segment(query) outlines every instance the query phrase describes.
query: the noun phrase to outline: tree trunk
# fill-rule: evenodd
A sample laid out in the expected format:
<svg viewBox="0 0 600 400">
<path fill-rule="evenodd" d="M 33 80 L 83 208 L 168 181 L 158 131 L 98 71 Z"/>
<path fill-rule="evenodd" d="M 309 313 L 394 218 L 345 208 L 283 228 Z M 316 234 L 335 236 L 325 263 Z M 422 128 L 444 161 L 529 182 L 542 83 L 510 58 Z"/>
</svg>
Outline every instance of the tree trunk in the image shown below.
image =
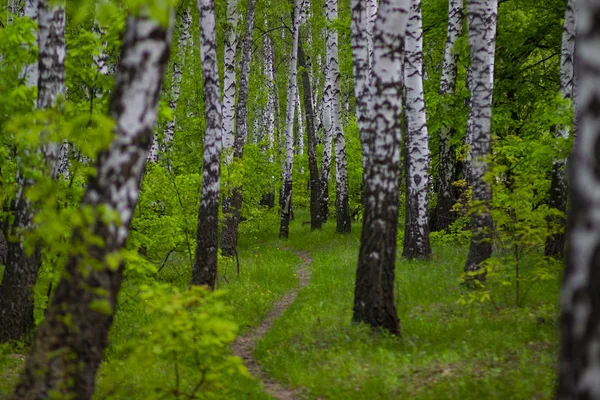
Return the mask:
<svg viewBox="0 0 600 400">
<path fill-rule="evenodd" d="M 600 24 L 600 3 L 589 0 L 577 2 L 577 21 L 576 68 L 578 91 L 578 119 L 580 130 L 569 164 L 570 201 L 568 219 L 566 268 L 564 272 L 561 293 L 561 341 L 559 359 L 557 400 L 585 399 L 594 400 L 600 399 L 600 373 L 598 351 L 600 344 L 600 199 L 597 194 L 600 187 L 600 176 L 598 168 L 600 157 L 598 146 L 600 142 L 600 87 L 597 83 L 600 79 Z"/>
<path fill-rule="evenodd" d="M 309 66 L 306 63 L 302 43 L 299 41 L 298 56 L 298 62 L 302 70 L 303 97 L 305 109 L 307 133 L 308 137 L 308 156 L 309 172 L 310 200 L 311 230 L 321 229 L 322 223 L 320 212 L 320 186 L 318 166 L 316 152 L 316 140 L 313 104 L 311 94 L 311 85 L 308 70 Z"/>
<path fill-rule="evenodd" d="M 0 342 L 20 339 L 31 333 L 34 327 L 34 301 L 33 292 L 41 260 L 39 248 L 35 247 L 30 255 L 24 247 L 23 231 L 32 230 L 35 211 L 35 205 L 31 204 L 25 193 L 35 183 L 26 177 L 23 165 L 18 166 L 17 181 L 19 189 L 13 202 L 14 219 L 12 223 L 4 227 L 8 237 L 17 238 L 7 242 L 7 257 L 4 278 L 0 284 Z M 64 8 L 60 5 L 50 5 L 47 0 L 41 0 L 38 4 L 39 8 L 36 13 L 39 17 L 38 46 L 39 50 L 38 63 L 38 89 L 37 108 L 44 109 L 55 106 L 57 99 L 65 91 L 65 42 L 64 38 L 65 18 Z M 64 173 L 68 165 L 64 144 L 47 143 L 43 147 L 44 157 L 52 178 L 56 179 L 59 173 Z"/>
<path fill-rule="evenodd" d="M 156 119 L 161 82 L 168 57 L 169 32 L 154 21 L 140 14 L 128 18 L 116 84 L 110 103 L 110 113 L 115 120 L 115 138 L 109 149 L 98 154 L 97 174 L 90 178 L 81 206 L 82 212 L 92 210 L 96 217 L 89 225 L 76 227 L 71 240 L 74 248 L 84 249 L 82 253 L 70 255 L 65 268 L 65 277 L 61 279 L 46 313 L 46 318 L 38 330 L 34 344 L 11 399 L 35 399 L 52 397 L 90 399 L 94 390 L 95 378 L 108 337 L 123 273 L 123 263 L 114 264 L 110 259 L 122 249 L 128 236 L 129 226 L 139 194 L 139 185 L 146 160 Z M 91 234 L 98 238 L 106 245 L 101 247 L 86 240 Z M 114 210 L 117 217 L 108 221 L 105 209 Z"/>
<path fill-rule="evenodd" d="M 220 87 L 216 48 L 216 26 L 213 0 L 201 0 L 200 6 L 201 48 L 202 68 L 204 82 L 205 116 L 206 124 L 204 136 L 204 148 L 203 177 L 198 222 L 196 258 L 192 273 L 191 285 L 206 285 L 214 290 L 218 269 L 218 227 L 220 175 L 220 165 L 222 122 L 222 106 L 220 100 Z"/>
<path fill-rule="evenodd" d="M 166 122 L 161 143 L 159 143 L 158 134 L 154 132 L 153 140 L 149 155 L 148 162 L 157 162 L 160 154 L 165 154 L 168 147 L 174 139 L 176 123 L 176 115 L 177 105 L 180 93 L 180 87 L 183 75 L 183 69 L 185 65 L 187 51 L 191 38 L 190 29 L 192 21 L 192 17 L 189 10 L 185 7 L 177 23 L 177 39 L 176 58 L 173 62 L 172 78 L 170 88 L 170 94 L 168 102 L 173 118 Z"/>
<path fill-rule="evenodd" d="M 575 16 L 575 0 L 568 0 L 565 15 L 563 30 L 561 54 L 560 87 L 560 93 L 564 99 L 572 99 L 573 95 L 573 73 L 574 67 L 573 60 L 575 44 L 576 25 Z M 549 206 L 565 213 L 567 206 L 567 184 L 564 170 L 566 162 L 566 159 L 556 159 L 553 163 L 551 184 Z M 564 257 L 565 241 L 565 232 L 547 237 L 545 251 L 545 255 L 560 259 Z M 555 130 L 558 139 L 567 139 L 571 135 L 569 126 L 559 126 Z M 559 224 L 564 228 L 565 224 L 563 218 L 551 218 L 549 222 L 552 224 Z"/>
<path fill-rule="evenodd" d="M 26 86 L 30 88 L 35 87 L 38 83 L 38 62 L 27 65 L 24 66 L 21 73 L 21 77 L 26 80 Z M 25 5 L 24 16 L 32 19 L 33 21 L 38 22 L 38 16 L 39 0 L 25 0 Z M 37 36 L 37 31 L 33 34 Z"/>
<path fill-rule="evenodd" d="M 236 129 L 233 153 L 234 158 L 238 160 L 242 160 L 244 147 L 248 132 L 248 123 L 247 119 L 250 65 L 252 52 L 252 44 L 254 28 L 254 20 L 256 0 L 248 0 L 245 32 L 242 44 L 242 52 L 238 98 L 236 120 Z M 221 248 L 223 256 L 235 256 L 237 249 L 238 229 L 241 216 L 241 210 L 243 198 L 241 187 L 237 186 L 232 188 L 231 196 L 223 200 L 224 218 L 221 240 Z"/>
<path fill-rule="evenodd" d="M 276 112 L 276 101 L 277 91 L 274 73 L 273 46 L 271 39 L 268 35 L 264 35 L 263 41 L 264 63 L 264 67 L 265 81 L 268 91 L 266 110 L 266 128 L 268 143 L 268 150 L 270 153 L 269 160 L 270 164 L 274 162 L 273 152 L 275 151 L 275 144 Z M 271 188 L 269 192 L 263 195 L 263 204 L 267 205 L 269 208 L 273 208 L 275 199 L 274 190 L 274 176 L 271 176 Z"/>
<path fill-rule="evenodd" d="M 303 5 L 303 0 L 295 0 L 294 7 L 294 17 L 292 35 L 292 47 L 290 57 L 286 111 L 285 159 L 285 163 L 282 176 L 283 184 L 281 196 L 281 212 L 279 238 L 288 238 L 289 234 L 289 225 L 291 214 L 292 188 L 292 178 L 294 155 L 294 112 L 297 87 L 297 58 L 299 41 L 300 19 L 301 12 Z"/>
<path fill-rule="evenodd" d="M 334 130 L 333 119 L 333 84 L 329 71 L 330 63 L 328 57 L 326 57 L 325 70 L 325 82 L 323 92 L 323 110 L 322 121 L 324 130 L 323 149 L 320 177 L 321 183 L 321 192 L 320 196 L 321 208 L 320 214 L 324 224 L 329 216 L 329 180 L 331 168 L 332 150 Z M 327 37 L 329 37 L 331 28 L 327 28 Z"/>
<path fill-rule="evenodd" d="M 406 99 L 405 114 L 408 128 L 405 139 L 407 173 L 406 182 L 406 212 L 403 256 L 410 259 L 417 258 L 421 259 L 428 258 L 431 254 L 428 219 L 428 197 L 429 175 L 428 168 L 430 158 L 426 114 L 423 87 L 423 63 L 422 59 L 423 37 L 421 10 L 421 0 L 412 0 L 409 15 L 409 19 L 406 36 L 406 43 L 404 68 L 405 94 Z"/>
<path fill-rule="evenodd" d="M 492 218 L 490 212 L 490 204 L 492 197 L 491 184 L 484 180 L 484 176 L 489 170 L 489 162 L 488 158 L 491 154 L 491 123 L 493 84 L 493 56 L 495 49 L 495 37 L 497 17 L 497 0 L 484 1 L 480 0 L 467 0 L 467 16 L 471 54 L 472 80 L 472 103 L 471 107 L 473 118 L 473 133 L 471 149 L 473 202 L 472 227 L 472 236 L 469 252 L 465 266 L 465 271 L 469 278 L 485 279 L 485 272 L 482 268 L 482 263 L 490 257 L 492 252 Z"/>
<path fill-rule="evenodd" d="M 327 77 L 328 85 L 331 89 L 331 128 L 334 139 L 336 166 L 336 231 L 339 233 L 347 233 L 351 231 L 351 227 L 348 202 L 348 179 L 345 138 L 342 123 L 341 98 L 341 79 L 339 70 L 338 51 L 338 33 L 334 26 L 330 26 L 327 31 Z M 337 0 L 326 0 L 326 16 L 329 26 L 338 18 Z"/>
<path fill-rule="evenodd" d="M 451 139 L 455 130 L 450 126 L 444 126 L 439 132 L 439 152 L 438 175 L 436 185 L 437 203 L 432 215 L 430 223 L 431 230 L 436 231 L 447 230 L 456 218 L 456 213 L 451 211 L 457 200 L 457 189 L 451 184 L 457 179 L 456 150 L 451 143 Z M 463 0 L 449 0 L 449 8 L 448 27 L 440 87 L 441 96 L 453 96 L 455 91 L 457 73 L 458 55 L 454 49 L 456 41 L 462 35 L 463 23 Z"/>
<path fill-rule="evenodd" d="M 385 329 L 394 334 L 399 334 L 400 328 L 394 300 L 394 288 L 397 236 L 401 136 L 400 121 L 402 90 L 402 65 L 405 35 L 408 17 L 409 0 L 383 0 L 380 5 L 373 35 L 374 47 L 371 88 L 373 97 L 373 105 L 370 111 L 370 122 L 367 134 L 362 136 L 369 141 L 367 147 L 372 149 L 365 175 L 364 208 L 365 208 L 356 280 L 353 313 L 353 322 L 363 322 L 373 327 Z M 360 29 L 358 25 L 353 24 L 352 29 Z M 357 36 L 357 32 L 353 32 L 353 37 Z"/>
</svg>

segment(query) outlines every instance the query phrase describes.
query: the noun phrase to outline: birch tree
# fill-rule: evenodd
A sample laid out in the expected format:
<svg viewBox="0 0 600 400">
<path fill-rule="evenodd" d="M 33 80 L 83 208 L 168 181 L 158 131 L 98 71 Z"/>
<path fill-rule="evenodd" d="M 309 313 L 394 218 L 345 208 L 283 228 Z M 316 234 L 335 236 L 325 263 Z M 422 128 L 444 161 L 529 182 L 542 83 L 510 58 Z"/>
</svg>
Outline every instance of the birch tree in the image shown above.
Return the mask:
<svg viewBox="0 0 600 400">
<path fill-rule="evenodd" d="M 573 99 L 574 57 L 576 27 L 575 12 L 575 0 L 568 0 L 564 19 L 561 52 L 560 71 L 560 93 L 563 99 Z M 550 191 L 550 197 L 549 206 L 562 212 L 566 212 L 567 206 L 567 186 L 566 177 L 564 172 L 566 161 L 565 159 L 557 159 L 553 161 L 552 172 L 552 181 Z M 545 255 L 557 258 L 562 258 L 564 253 L 565 245 L 565 233 L 559 233 L 551 236 L 547 238 L 545 249 Z M 557 139 L 568 139 L 571 134 L 570 126 L 559 126 L 555 128 Z M 564 227 L 564 223 L 556 218 L 552 218 L 550 223 L 558 223 Z"/>
<path fill-rule="evenodd" d="M 294 12 L 292 32 L 292 44 L 289 61 L 288 88 L 287 93 L 286 116 L 285 145 L 285 162 L 282 175 L 283 185 L 281 195 L 281 212 L 279 238 L 288 238 L 289 234 L 289 225 L 291 213 L 292 189 L 292 178 L 294 155 L 294 112 L 297 87 L 297 61 L 301 12 L 303 5 L 303 0 L 295 0 L 294 5 Z"/>
<path fill-rule="evenodd" d="M 436 184 L 437 202 L 431 218 L 431 229 L 434 231 L 447 230 L 456 217 L 451 210 L 456 201 L 456 191 L 452 184 L 457 177 L 456 150 L 450 141 L 454 131 L 452 126 L 445 126 L 439 130 L 439 164 Z M 458 55 L 454 48 L 457 40 L 462 34 L 463 27 L 463 0 L 449 0 L 449 10 L 447 34 L 440 87 L 440 95 L 447 98 L 454 95 L 456 86 Z"/>
<path fill-rule="evenodd" d="M 369 122 L 367 134 L 362 136 L 368 141 L 367 147 L 373 150 L 366 167 L 363 200 L 365 209 L 356 279 L 353 313 L 353 321 L 365 323 L 373 327 L 380 327 L 392 333 L 399 333 L 399 323 L 394 300 L 394 284 L 399 193 L 400 153 L 401 134 L 400 123 L 403 78 L 402 67 L 405 36 L 410 0 L 381 0 L 373 35 L 373 64 L 371 84 L 373 99 L 373 104 L 369 112 Z M 352 30 L 361 28 L 356 24 L 352 24 Z M 357 32 L 353 31 L 353 37 L 357 37 Z"/>
<path fill-rule="evenodd" d="M 82 212 L 92 212 L 95 217 L 90 223 L 76 227 L 71 239 L 74 248 L 82 249 L 82 253 L 69 255 L 65 270 L 65 277 L 61 279 L 46 312 L 45 319 L 39 328 L 31 351 L 11 399 L 47 398 L 51 396 L 66 398 L 89 399 L 94 391 L 94 381 L 108 338 L 108 332 L 112 323 L 119 289 L 123 275 L 123 262 L 113 263 L 126 241 L 132 216 L 139 196 L 139 184 L 144 168 L 157 115 L 157 108 L 161 82 L 168 57 L 169 30 L 148 17 L 148 9 L 141 9 L 137 15 L 128 17 L 116 82 L 109 108 L 110 114 L 115 120 L 115 138 L 109 149 L 100 153 L 97 160 L 97 174 L 90 177 L 81 205 Z M 92 234 L 106 245 L 100 246 L 87 240 Z M 108 218 L 104 209 L 115 213 L 115 218 Z M 105 305 L 100 310 L 98 304 Z"/>
<path fill-rule="evenodd" d="M 491 184 L 483 178 L 489 169 L 489 162 L 487 158 L 491 155 L 491 123 L 493 84 L 493 64 L 495 48 L 495 37 L 497 17 L 497 0 L 467 0 L 467 19 L 469 35 L 472 76 L 472 92 L 471 96 L 472 128 L 471 160 L 472 164 L 472 193 L 473 212 L 471 220 L 472 230 L 472 235 L 470 247 L 465 267 L 468 279 L 475 277 L 482 279 L 485 275 L 481 265 L 492 254 L 492 218 L 490 213 L 491 189 Z"/>
<path fill-rule="evenodd" d="M 320 215 L 325 223 L 329 216 L 329 182 L 331 167 L 333 138 L 334 134 L 333 115 L 333 87 L 329 70 L 330 64 L 327 56 L 324 70 L 325 78 L 323 91 L 322 112 L 322 121 L 324 130 L 323 149 L 320 177 L 321 183 L 321 192 L 320 196 L 321 208 Z M 331 28 L 326 28 L 326 36 L 329 37 L 329 31 Z"/>
<path fill-rule="evenodd" d="M 38 62 L 30 64 L 24 66 L 21 73 L 22 78 L 26 81 L 26 86 L 30 88 L 36 86 L 38 83 Z M 39 0 L 25 0 L 24 16 L 29 18 L 38 23 L 38 16 Z M 37 31 L 33 33 L 37 38 Z"/>
<path fill-rule="evenodd" d="M 27 178 L 21 161 L 17 160 L 18 168 L 16 180 L 18 190 L 11 206 L 14 216 L 12 223 L 6 222 L 5 230 L 9 232 L 9 237 L 16 238 L 7 242 L 7 253 L 4 277 L 0 285 L 0 342 L 20 339 L 31 333 L 34 327 L 34 304 L 33 291 L 41 261 L 40 250 L 36 245 L 32 252 L 25 248 L 23 233 L 29 231 L 34 227 L 33 221 L 37 208 L 26 196 L 26 191 L 34 184 L 33 179 Z M 65 87 L 65 40 L 64 36 L 65 22 L 64 6 L 60 4 L 51 4 L 46 0 L 40 0 L 35 15 L 39 15 L 38 48 L 38 66 L 35 70 L 38 81 L 37 109 L 45 109 L 55 106 L 59 96 L 64 95 Z M 67 172 L 67 144 L 46 143 L 42 150 L 51 178 L 57 179 L 59 173 Z M 33 14 L 31 8 L 27 12 Z M 32 84 L 28 79 L 27 84 Z"/>
<path fill-rule="evenodd" d="M 431 248 L 429 238 L 428 213 L 428 198 L 429 174 L 428 170 L 430 158 L 429 149 L 429 143 L 423 87 L 423 34 L 421 12 L 421 0 L 411 0 L 405 45 L 404 75 L 405 91 L 405 116 L 407 123 L 407 130 L 405 140 L 405 162 L 407 167 L 406 188 L 406 212 L 403 256 L 410 259 L 415 258 L 428 258 L 431 254 Z"/>
<path fill-rule="evenodd" d="M 589 0 L 577 2 L 577 20 L 576 71 L 578 82 L 578 112 L 579 134 L 568 166 L 570 183 L 569 229 L 567 233 L 567 261 L 561 289 L 561 315 L 560 322 L 561 342 L 559 356 L 557 399 L 600 399 L 600 322 L 600 305 L 598 301 L 600 238 L 600 199 L 599 195 L 600 181 L 598 170 L 600 155 L 598 148 L 600 137 L 600 27 L 597 23 L 600 17 L 600 3 Z"/>
<path fill-rule="evenodd" d="M 252 44 L 254 28 L 254 20 L 256 0 L 249 0 L 247 6 L 244 37 L 242 43 L 242 52 L 236 119 L 236 127 L 233 152 L 234 159 L 241 160 L 243 156 L 244 145 L 248 134 L 248 121 L 247 121 L 250 65 L 252 52 Z M 236 255 L 238 231 L 241 216 L 242 198 L 242 188 L 238 186 L 234 186 L 230 195 L 223 199 L 223 208 L 224 220 L 221 238 L 221 249 L 224 256 L 232 256 Z"/>
<path fill-rule="evenodd" d="M 222 135 L 223 149 L 225 156 L 225 165 L 228 169 L 233 159 L 232 152 L 234 139 L 235 121 L 235 106 L 236 84 L 236 54 L 238 45 L 237 30 L 238 13 L 237 6 L 239 0 L 228 0 L 227 5 L 227 23 L 224 38 L 224 77 L 222 113 Z"/>
<path fill-rule="evenodd" d="M 204 87 L 205 109 L 205 119 L 203 177 L 198 222 L 196 256 L 192 274 L 191 284 L 206 285 L 214 289 L 218 268 L 218 245 L 220 170 L 220 158 L 222 143 L 222 107 L 220 99 L 220 87 L 216 46 L 216 24 L 213 0 L 199 0 L 201 36 L 201 52 Z"/>
<path fill-rule="evenodd" d="M 341 80 L 339 68 L 338 47 L 338 32 L 332 24 L 338 19 L 337 0 L 326 0 L 326 18 L 329 26 L 327 30 L 327 85 L 331 94 L 331 122 L 330 127 L 334 140 L 336 167 L 336 231 L 340 233 L 350 232 L 351 228 L 350 218 L 348 204 L 348 179 L 345 138 L 342 123 L 341 96 Z"/>
</svg>

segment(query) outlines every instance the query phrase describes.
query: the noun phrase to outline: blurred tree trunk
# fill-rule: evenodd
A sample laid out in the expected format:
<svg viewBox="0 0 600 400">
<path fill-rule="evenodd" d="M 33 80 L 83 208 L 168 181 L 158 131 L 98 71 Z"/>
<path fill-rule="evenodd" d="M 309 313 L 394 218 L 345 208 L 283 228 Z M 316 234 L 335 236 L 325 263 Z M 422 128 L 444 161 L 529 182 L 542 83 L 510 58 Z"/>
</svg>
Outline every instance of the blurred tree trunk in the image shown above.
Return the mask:
<svg viewBox="0 0 600 400">
<path fill-rule="evenodd" d="M 361 136 L 368 141 L 366 146 L 372 150 L 366 166 L 364 200 L 365 207 L 356 279 L 353 313 L 353 322 L 363 322 L 375 328 L 381 328 L 398 335 L 400 330 L 394 299 L 394 287 L 397 239 L 401 135 L 400 120 L 403 81 L 402 70 L 405 37 L 408 18 L 409 0 L 383 0 L 380 5 L 373 33 L 373 62 L 371 86 L 373 99 L 369 115 L 368 132 Z M 353 22 L 353 47 L 356 47 L 356 39 L 360 33 L 356 31 L 360 26 Z M 360 0 L 352 0 L 353 20 L 361 17 L 353 13 L 359 10 L 356 3 Z"/>
<path fill-rule="evenodd" d="M 144 15 L 144 10 L 137 17 L 129 16 L 123 43 L 123 49 L 115 86 L 110 103 L 110 113 L 115 120 L 115 138 L 109 149 L 100 153 L 97 162 L 97 174 L 90 178 L 80 209 L 95 216 L 92 222 L 75 228 L 71 240 L 74 249 L 82 249 L 82 253 L 70 255 L 65 268 L 65 277 L 60 280 L 46 313 L 46 317 L 39 328 L 31 351 L 11 399 L 37 399 L 52 397 L 90 399 L 94 390 L 96 373 L 108 340 L 108 332 L 113 320 L 117 297 L 123 274 L 123 263 L 110 261 L 123 247 L 127 238 L 132 215 L 139 196 L 139 185 L 146 161 L 156 120 L 160 88 L 169 51 L 168 30 Z M 106 244 L 102 247 L 87 240 L 92 234 Z M 106 210 L 113 210 L 116 218 L 106 219 Z"/>
</svg>

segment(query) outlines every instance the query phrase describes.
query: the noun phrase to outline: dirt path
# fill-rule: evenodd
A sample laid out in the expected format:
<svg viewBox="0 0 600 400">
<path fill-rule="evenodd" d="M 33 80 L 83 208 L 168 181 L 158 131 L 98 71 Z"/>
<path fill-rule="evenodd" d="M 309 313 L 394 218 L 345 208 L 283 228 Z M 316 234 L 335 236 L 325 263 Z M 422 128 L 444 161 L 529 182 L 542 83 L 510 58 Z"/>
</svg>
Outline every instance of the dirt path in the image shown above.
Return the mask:
<svg viewBox="0 0 600 400">
<path fill-rule="evenodd" d="M 246 366 L 251 375 L 260 380 L 263 384 L 265 391 L 276 399 L 285 400 L 290 400 L 298 398 L 299 391 L 282 385 L 267 375 L 261 368 L 253 354 L 257 341 L 264 337 L 273 324 L 285 311 L 294 301 L 299 291 L 309 283 L 310 273 L 309 267 L 312 262 L 312 260 L 308 253 L 290 250 L 300 257 L 302 261 L 298 268 L 297 273 L 299 280 L 299 286 L 285 294 L 281 299 L 276 302 L 271 310 L 260 324 L 242 336 L 239 336 L 232 345 L 232 350 L 233 354 L 241 358 Z"/>
</svg>

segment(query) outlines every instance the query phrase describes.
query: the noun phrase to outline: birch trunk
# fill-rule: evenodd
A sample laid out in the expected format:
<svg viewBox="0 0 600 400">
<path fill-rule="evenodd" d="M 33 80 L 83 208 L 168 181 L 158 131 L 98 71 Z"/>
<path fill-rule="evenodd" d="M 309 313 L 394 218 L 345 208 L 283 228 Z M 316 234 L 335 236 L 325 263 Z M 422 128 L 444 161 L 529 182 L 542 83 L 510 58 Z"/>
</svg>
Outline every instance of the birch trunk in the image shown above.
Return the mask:
<svg viewBox="0 0 600 400">
<path fill-rule="evenodd" d="M 436 184 L 437 202 L 431 218 L 431 230 L 436 231 L 447 230 L 456 218 L 456 214 L 451 211 L 457 200 L 457 189 L 451 184 L 457 179 L 456 150 L 450 141 L 455 131 L 452 126 L 446 126 L 439 130 L 439 158 L 438 175 Z M 444 97 L 453 96 L 455 92 L 457 72 L 458 56 L 454 49 L 455 43 L 462 34 L 463 18 L 463 0 L 449 0 L 449 11 L 447 35 L 440 87 L 440 94 Z"/>
<path fill-rule="evenodd" d="M 220 175 L 220 160 L 222 141 L 222 107 L 220 99 L 221 92 L 219 78 L 216 45 L 216 24 L 213 0 L 198 0 L 200 14 L 202 67 L 204 84 L 205 110 L 205 119 L 203 175 L 198 222 L 196 258 L 192 273 L 191 285 L 206 285 L 214 289 L 218 271 L 218 227 Z"/>
<path fill-rule="evenodd" d="M 348 180 L 345 139 L 342 124 L 341 95 L 341 78 L 339 70 L 338 51 L 338 32 L 332 25 L 338 18 L 338 7 L 337 0 L 326 0 L 326 17 L 329 27 L 327 31 L 327 77 L 328 85 L 331 89 L 331 128 L 334 141 L 336 168 L 336 231 L 339 233 L 347 233 L 351 231 L 351 227 L 348 203 Z"/>
<path fill-rule="evenodd" d="M 191 30 L 192 17 L 189 10 L 185 8 L 177 22 L 177 39 L 176 58 L 173 63 L 172 78 L 170 88 L 170 95 L 168 101 L 173 117 L 172 119 L 166 122 L 163 132 L 162 142 L 160 144 L 157 132 L 154 133 L 153 140 L 148 160 L 150 162 L 157 162 L 161 153 L 163 154 L 167 152 L 168 147 L 172 142 L 174 138 L 176 123 L 176 115 L 177 105 L 180 93 L 180 87 L 183 75 L 183 69 L 185 65 L 188 46 L 191 40 L 190 28 Z"/>
<path fill-rule="evenodd" d="M 315 131 L 313 103 L 311 93 L 311 83 L 305 58 L 302 43 L 299 41 L 298 56 L 298 62 L 302 70 L 303 97 L 305 108 L 306 121 L 308 144 L 309 183 L 310 195 L 311 231 L 321 229 L 322 222 L 320 214 L 320 202 L 319 202 L 320 188 L 319 175 L 316 152 L 316 135 Z"/>
<path fill-rule="evenodd" d="M 270 164 L 274 162 L 275 142 L 276 114 L 276 105 L 277 91 L 274 73 L 273 46 L 271 39 L 268 35 L 264 35 L 263 41 L 264 63 L 264 70 L 265 82 L 268 92 L 266 110 L 266 129 L 268 142 L 269 160 Z M 271 176 L 271 190 L 263 196 L 263 201 L 269 208 L 273 208 L 275 199 L 274 190 L 274 176 Z"/>
<path fill-rule="evenodd" d="M 321 208 L 320 214 L 323 222 L 326 222 L 329 216 L 329 181 L 331 168 L 333 137 L 334 133 L 333 116 L 333 82 L 331 82 L 331 76 L 329 72 L 330 64 L 327 56 L 326 58 L 325 69 L 325 82 L 323 92 L 323 114 L 322 119 L 324 131 L 323 143 L 324 147 L 322 157 L 320 178 L 321 182 L 321 192 L 320 196 Z M 327 37 L 329 37 L 329 32 L 330 28 L 327 28 Z"/>
<path fill-rule="evenodd" d="M 600 47 L 600 27 L 597 22 L 600 18 L 600 3 L 590 0 L 583 0 L 577 3 L 576 17 L 577 21 L 576 68 L 577 82 L 579 135 L 569 162 L 570 201 L 568 219 L 566 268 L 564 272 L 561 290 L 561 341 L 559 357 L 557 400 L 583 399 L 600 400 L 600 305 L 598 301 L 600 282 L 600 228 L 600 177 L 598 167 L 600 160 L 598 149 L 600 138 Z"/>
<path fill-rule="evenodd" d="M 35 207 L 26 196 L 26 192 L 34 183 L 31 178 L 27 178 L 22 165 L 18 165 L 16 183 L 20 187 L 11 205 L 15 218 L 10 224 L 7 220 L 4 230 L 10 232 L 8 236 L 17 239 L 7 241 L 7 255 L 4 278 L 0 284 L 0 342 L 26 338 L 34 329 L 34 303 L 33 292 L 41 260 L 39 250 L 36 245 L 32 253 L 25 250 L 23 232 L 33 229 L 33 219 L 36 211 Z M 58 98 L 65 91 L 65 71 L 64 67 L 65 51 L 64 29 L 65 25 L 64 7 L 60 5 L 49 5 L 46 0 L 41 0 L 38 4 L 39 25 L 38 42 L 39 53 L 38 60 L 38 89 L 37 108 L 44 109 L 55 106 Z M 51 177 L 56 179 L 59 173 L 66 173 L 68 164 L 65 144 L 46 143 L 42 150 Z M 32 10 L 28 10 L 31 16 Z"/>
<path fill-rule="evenodd" d="M 222 110 L 222 137 L 223 151 L 225 155 L 225 165 L 227 169 L 233 160 L 232 153 L 234 139 L 235 121 L 236 72 L 236 56 L 238 44 L 237 32 L 236 28 L 238 19 L 238 13 L 237 6 L 239 0 L 228 0 L 227 5 L 227 23 L 224 38 L 224 86 Z"/>
<path fill-rule="evenodd" d="M 568 0 L 565 15 L 563 30 L 561 52 L 560 87 L 560 94 L 565 99 L 573 99 L 574 59 L 575 37 L 576 31 L 575 8 L 575 0 Z M 567 184 L 564 170 L 566 163 L 566 159 L 556 159 L 553 163 L 551 184 L 549 206 L 565 213 L 567 208 Z M 565 241 L 565 232 L 547 237 L 545 248 L 545 255 L 560 259 L 564 257 Z M 557 139 L 567 139 L 571 135 L 570 126 L 559 126 L 555 128 Z M 563 219 L 553 218 L 548 222 L 555 224 L 560 224 L 564 230 L 565 225 Z"/>
<path fill-rule="evenodd" d="M 300 156 L 304 155 L 304 126 L 302 108 L 299 90 L 297 90 L 296 97 L 297 124 L 297 131 L 298 135 L 297 140 L 297 152 Z"/>
<path fill-rule="evenodd" d="M 116 253 L 124 246 L 139 193 L 139 184 L 144 168 L 156 119 L 160 87 L 168 55 L 169 31 L 143 15 L 128 18 L 116 84 L 110 103 L 110 113 L 115 120 L 115 138 L 109 149 L 99 154 L 97 162 L 97 174 L 90 178 L 81 206 L 83 210 L 106 208 L 115 212 L 118 217 L 109 221 L 96 211 L 97 218 L 88 225 L 76 228 L 71 239 L 74 248 L 83 248 L 83 254 L 69 256 L 65 270 L 67 278 L 61 279 L 49 306 L 13 395 L 10 399 L 26 399 L 56 397 L 65 398 L 90 399 L 94 390 L 95 376 L 108 340 L 108 332 L 112 323 L 123 272 L 123 262 L 116 267 L 107 261 L 107 257 Z M 85 240 L 90 235 L 100 238 L 106 246 L 100 247 Z M 98 304 L 106 305 L 102 310 L 97 309 Z"/>
<path fill-rule="evenodd" d="M 428 169 L 430 160 L 429 143 L 423 87 L 423 34 L 421 12 L 421 0 L 412 0 L 409 15 L 405 46 L 404 76 L 405 86 L 405 116 L 407 123 L 407 131 L 405 140 L 407 173 L 406 182 L 406 205 L 405 228 L 403 256 L 410 259 L 417 258 L 421 259 L 428 258 L 431 254 L 428 220 L 428 197 L 429 175 Z"/>
<path fill-rule="evenodd" d="M 26 81 L 26 86 L 30 88 L 35 87 L 38 83 L 38 62 L 32 64 L 26 65 L 23 68 L 21 72 L 21 77 Z M 30 18 L 37 23 L 38 21 L 38 16 L 39 0 L 25 0 L 24 16 Z M 33 33 L 37 38 L 37 31 Z"/>
<path fill-rule="evenodd" d="M 485 273 L 482 269 L 482 263 L 492 255 L 492 219 L 489 208 L 492 196 L 491 185 L 484 180 L 484 176 L 489 169 L 489 162 L 488 158 L 491 154 L 491 122 L 493 86 L 493 55 L 495 51 L 495 36 L 497 16 L 497 0 L 467 0 L 467 16 L 469 35 L 472 75 L 472 131 L 473 135 L 471 147 L 472 177 L 472 193 L 473 212 L 471 221 L 472 229 L 472 236 L 469 252 L 465 266 L 466 279 L 485 279 Z"/>
<path fill-rule="evenodd" d="M 292 46 L 290 56 L 290 61 L 288 79 L 288 85 L 286 111 L 285 153 L 285 162 L 282 177 L 283 185 L 281 195 L 281 212 L 279 238 L 288 238 L 289 234 L 289 225 L 291 214 L 292 188 L 292 178 L 294 155 L 294 112 L 297 87 L 297 58 L 299 41 L 300 19 L 303 6 L 303 0 L 295 0 L 294 7 L 294 14 L 292 34 Z"/>
<path fill-rule="evenodd" d="M 394 289 L 399 193 L 400 153 L 401 134 L 400 121 L 403 78 L 402 67 L 405 36 L 410 0 L 382 0 L 374 27 L 373 64 L 371 85 L 373 97 L 373 105 L 370 111 L 370 122 L 366 138 L 372 151 L 367 167 L 363 200 L 365 209 L 356 279 L 353 313 L 353 321 L 357 323 L 363 322 L 373 327 L 385 329 L 397 335 L 400 330 L 394 299 Z"/>
<path fill-rule="evenodd" d="M 236 120 L 236 132 L 234 142 L 233 157 L 240 161 L 243 157 L 244 144 L 248 135 L 248 123 L 247 118 L 248 110 L 247 99 L 248 101 L 250 65 L 252 50 L 252 44 L 254 28 L 254 19 L 256 0 L 248 0 L 245 31 L 242 43 L 242 52 L 238 98 Z M 235 256 L 237 249 L 238 228 L 240 223 L 242 202 L 243 200 L 241 187 L 233 187 L 231 196 L 223 200 L 223 213 L 225 219 L 223 225 L 221 239 L 221 248 L 223 256 Z"/>
</svg>

